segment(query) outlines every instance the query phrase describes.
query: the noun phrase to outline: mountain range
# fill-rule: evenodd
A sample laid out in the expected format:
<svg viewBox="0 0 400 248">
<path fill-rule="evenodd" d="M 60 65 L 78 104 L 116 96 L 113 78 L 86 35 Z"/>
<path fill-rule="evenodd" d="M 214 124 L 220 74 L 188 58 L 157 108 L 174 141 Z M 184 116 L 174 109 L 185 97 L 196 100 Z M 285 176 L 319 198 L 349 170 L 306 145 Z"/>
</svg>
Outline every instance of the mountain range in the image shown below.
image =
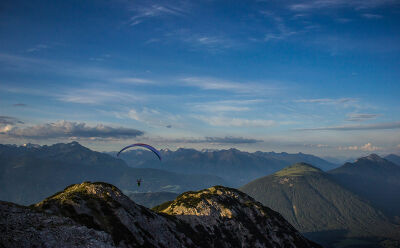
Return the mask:
<svg viewBox="0 0 400 248">
<path fill-rule="evenodd" d="M 238 149 L 218 150 L 211 150 L 199 151 L 192 149 L 185 149 L 181 148 L 175 151 L 165 150 L 160 150 L 163 160 L 161 164 L 151 152 L 144 150 L 130 150 L 119 155 L 129 166 L 137 168 L 151 168 L 164 169 L 173 172 L 189 174 L 198 173 L 204 173 L 219 176 L 229 183 L 233 187 L 237 187 L 246 183 L 262 175 L 266 175 L 271 174 L 285 167 L 297 162 L 306 162 L 314 165 L 324 170 L 334 169 L 336 165 L 322 159 L 313 155 L 298 153 L 296 154 L 268 152 L 259 152 L 252 153 L 236 150 Z"/>
<path fill-rule="evenodd" d="M 333 178 L 343 186 L 355 193 L 370 201 L 372 205 L 381 209 L 389 216 L 400 223 L 400 166 L 397 165 L 375 154 L 371 154 L 371 155 L 357 159 L 354 163 L 346 163 L 342 166 L 333 170 L 329 171 Z"/>
<path fill-rule="evenodd" d="M 105 183 L 84 183 L 72 185 L 63 190 L 28 208 L 11 203 L 0 202 L 0 247 L 111 247 L 152 247 L 156 248 L 183 247 L 231 248 L 238 247 L 321 247 L 306 239 L 276 212 L 260 204 L 250 197 L 234 189 L 218 186 L 195 192 L 190 192 L 183 194 L 174 201 L 151 210 L 137 204 L 132 201 L 113 185 Z"/>
<path fill-rule="evenodd" d="M 181 207 L 174 207 L 183 204 L 187 207 L 192 206 L 183 203 L 186 196 L 177 194 L 190 190 L 196 190 L 216 185 L 232 186 L 243 182 L 242 190 L 266 206 L 278 212 L 307 237 L 328 247 L 398 247 L 400 234 L 398 227 L 400 220 L 400 166 L 374 154 L 356 160 L 331 170 L 327 169 L 336 167 L 315 156 L 300 153 L 294 154 L 267 152 L 248 153 L 234 149 L 197 151 L 192 149 L 162 150 L 162 163 L 151 153 L 144 150 L 132 150 L 121 154 L 122 160 L 110 154 L 95 152 L 75 142 L 66 144 L 57 144 L 49 146 L 42 146 L 30 144 L 24 146 L 0 145 L 0 199 L 21 204 L 32 204 L 55 192 L 63 189 L 68 185 L 85 181 L 104 181 L 115 185 L 136 203 L 148 207 L 161 206 L 154 208 L 162 215 L 175 215 Z M 205 201 L 189 211 L 211 211 L 209 206 L 205 207 L 206 202 L 210 202 L 208 190 L 186 193 L 193 203 L 199 203 L 198 198 Z M 3 208 L 16 208 L 41 220 L 46 217 L 29 212 L 33 209 L 22 209 L 10 203 Z M 224 188 L 224 192 L 231 195 L 241 194 L 230 188 Z M 140 187 L 135 183 L 138 178 L 144 179 Z M 54 221 L 62 223 L 70 222 L 53 217 Z M 390 155 L 384 158 L 396 159 L 396 155 Z M 99 234 L 100 241 L 108 238 Z M 218 187 L 210 191 L 219 192 Z M 306 163 L 298 160 L 313 161 Z M 241 212 L 235 208 L 234 213 Z M 175 218 L 181 219 L 179 213 Z M 197 218 L 196 223 L 202 219 Z"/>
<path fill-rule="evenodd" d="M 400 156 L 398 155 L 392 154 L 390 154 L 384 157 L 384 158 L 389 161 L 395 164 L 400 166 Z"/>
<path fill-rule="evenodd" d="M 199 189 L 219 184 L 227 184 L 219 177 L 211 175 L 197 174 L 189 175 L 148 168 L 132 168 L 126 165 L 124 161 L 106 154 L 94 151 L 82 146 L 76 142 L 65 144 L 61 143 L 49 146 L 20 146 L 0 145 L 0 200 L 11 201 L 20 204 L 30 204 L 39 200 L 54 192 L 59 191 L 71 184 L 89 180 L 96 181 L 105 181 L 116 185 L 126 192 L 152 192 L 167 191 L 181 193 L 188 190 Z M 144 179 L 140 187 L 137 186 L 136 179 Z"/>
</svg>

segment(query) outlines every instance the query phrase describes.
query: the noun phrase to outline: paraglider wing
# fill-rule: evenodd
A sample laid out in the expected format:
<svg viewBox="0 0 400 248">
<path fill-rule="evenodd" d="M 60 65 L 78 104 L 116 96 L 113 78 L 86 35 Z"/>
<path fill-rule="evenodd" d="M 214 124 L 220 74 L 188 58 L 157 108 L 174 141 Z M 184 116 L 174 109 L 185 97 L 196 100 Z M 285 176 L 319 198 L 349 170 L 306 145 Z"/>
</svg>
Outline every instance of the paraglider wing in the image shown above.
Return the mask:
<svg viewBox="0 0 400 248">
<path fill-rule="evenodd" d="M 120 151 L 119 151 L 117 155 L 118 157 L 120 153 L 129 148 L 135 147 L 137 146 L 146 148 L 150 150 L 155 154 L 156 154 L 160 161 L 161 160 L 162 160 L 160 153 L 159 154 L 158 150 L 151 146 L 146 144 L 140 143 L 135 143 L 137 144 L 133 144 L 125 147 Z"/>
</svg>

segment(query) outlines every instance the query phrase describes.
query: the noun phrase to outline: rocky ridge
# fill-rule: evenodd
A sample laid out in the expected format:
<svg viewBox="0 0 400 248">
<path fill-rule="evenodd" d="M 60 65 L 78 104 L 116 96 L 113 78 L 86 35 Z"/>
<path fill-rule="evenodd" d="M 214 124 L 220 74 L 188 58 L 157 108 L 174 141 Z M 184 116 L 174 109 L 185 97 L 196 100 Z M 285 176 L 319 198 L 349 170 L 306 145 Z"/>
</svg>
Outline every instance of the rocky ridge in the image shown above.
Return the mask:
<svg viewBox="0 0 400 248">
<path fill-rule="evenodd" d="M 302 236 L 278 213 L 264 206 L 247 195 L 235 189 L 219 186 L 215 186 L 210 188 L 194 192 L 187 192 L 182 194 L 173 201 L 167 202 L 152 209 L 159 212 L 174 216 L 183 221 L 188 223 L 195 231 L 208 233 L 208 237 L 204 237 L 204 241 L 212 245 L 209 247 L 298 247 L 317 246 L 307 240 Z"/>
<path fill-rule="evenodd" d="M 302 236 L 287 222 L 277 213 L 263 206 L 248 196 L 236 190 L 219 186 L 196 192 L 189 192 L 179 196 L 176 200 L 161 205 L 153 210 L 148 209 L 133 202 L 116 187 L 111 184 L 83 182 L 85 183 L 72 185 L 39 203 L 28 207 L 24 207 L 9 203 L 1 202 L 0 226 L 2 235 L 0 242 L 0 247 L 33 247 L 167 247 L 319 247 Z"/>
</svg>

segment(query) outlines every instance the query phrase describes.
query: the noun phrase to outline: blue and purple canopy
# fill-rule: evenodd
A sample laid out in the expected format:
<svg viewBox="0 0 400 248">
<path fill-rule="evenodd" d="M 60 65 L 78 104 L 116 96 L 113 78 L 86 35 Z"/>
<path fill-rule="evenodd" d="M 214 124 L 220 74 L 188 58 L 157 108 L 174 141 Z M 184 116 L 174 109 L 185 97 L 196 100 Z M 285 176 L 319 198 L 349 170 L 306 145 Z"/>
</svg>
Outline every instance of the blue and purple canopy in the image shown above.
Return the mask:
<svg viewBox="0 0 400 248">
<path fill-rule="evenodd" d="M 129 148 L 135 147 L 137 146 L 146 148 L 150 150 L 155 154 L 156 154 L 160 161 L 161 159 L 162 161 L 161 156 L 158 150 L 151 146 L 146 144 L 140 143 L 135 143 L 137 144 L 133 144 L 125 147 L 121 150 L 120 150 L 117 155 L 118 157 L 120 153 Z"/>
</svg>

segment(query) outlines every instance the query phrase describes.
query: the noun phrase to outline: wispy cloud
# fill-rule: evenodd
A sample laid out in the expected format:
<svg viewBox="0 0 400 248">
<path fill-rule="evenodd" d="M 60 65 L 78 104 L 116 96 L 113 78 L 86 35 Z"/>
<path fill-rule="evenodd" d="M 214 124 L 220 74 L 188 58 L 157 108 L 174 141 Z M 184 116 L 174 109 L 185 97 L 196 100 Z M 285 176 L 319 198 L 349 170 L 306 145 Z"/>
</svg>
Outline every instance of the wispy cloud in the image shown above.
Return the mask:
<svg viewBox="0 0 400 248">
<path fill-rule="evenodd" d="M 30 56 L 21 56 L 17 55 L 0 53 L 0 61 L 4 64 L 2 69 L 13 70 L 11 71 L 34 72 L 39 72 L 43 74 L 53 74 L 63 75 L 75 78 L 83 78 L 103 80 L 106 79 L 119 77 L 123 77 L 125 73 L 119 70 L 102 67 L 94 66 L 86 64 L 69 62 L 56 60 L 45 59 L 41 58 L 37 58 Z"/>
<path fill-rule="evenodd" d="M 14 107 L 27 107 L 27 104 L 21 103 L 17 103 L 12 105 Z"/>
<path fill-rule="evenodd" d="M 214 104 L 210 104 L 204 103 L 206 104 L 198 104 L 194 106 L 194 109 L 204 112 L 238 112 L 249 111 L 250 109 L 249 107 L 241 106 L 220 105 Z"/>
<path fill-rule="evenodd" d="M 195 118 L 199 119 L 207 123 L 212 126 L 229 127 L 271 127 L 277 125 L 277 124 L 274 120 L 254 119 L 234 118 L 218 116 L 213 117 L 207 116 L 195 116 Z"/>
<path fill-rule="evenodd" d="M 355 145 L 353 146 L 339 146 L 338 149 L 341 150 L 359 151 L 370 151 L 370 152 L 374 151 L 378 151 L 383 149 L 383 148 L 376 146 L 372 145 L 371 143 L 367 143 L 367 144 L 360 146 Z"/>
<path fill-rule="evenodd" d="M 175 4 L 159 3 L 155 3 L 152 1 L 145 1 L 141 2 L 135 2 L 135 4 L 131 6 L 130 10 L 135 14 L 130 18 L 129 24 L 133 26 L 141 23 L 147 19 L 160 17 L 167 16 L 182 16 L 187 13 L 187 9 L 181 6 L 185 6 L 184 4 L 180 4 L 180 2 L 175 2 Z"/>
<path fill-rule="evenodd" d="M 215 36 L 204 34 L 206 35 L 199 35 L 195 34 L 197 35 L 191 35 L 183 37 L 181 40 L 189 44 L 193 47 L 202 47 L 213 50 L 227 49 L 236 46 L 236 43 L 232 40 L 228 38 L 219 36 Z"/>
<path fill-rule="evenodd" d="M 354 131 L 361 130 L 359 131 L 366 130 L 375 130 L 396 129 L 400 129 L 400 122 L 391 122 L 387 123 L 368 124 L 360 125 L 349 125 L 337 126 L 323 127 L 311 128 L 299 129 L 297 130 L 306 131 Z"/>
<path fill-rule="evenodd" d="M 177 127 L 181 127 L 182 125 L 181 119 L 180 115 L 176 115 L 158 111 L 160 110 L 158 110 L 145 107 L 140 110 L 133 109 L 132 107 L 127 114 L 119 114 L 117 115 L 121 118 L 129 117 L 128 118 L 144 123 L 148 125 L 165 127 L 168 128 Z"/>
<path fill-rule="evenodd" d="M 369 19 L 380 19 L 384 17 L 381 15 L 376 14 L 364 13 L 366 14 L 362 14 L 362 17 Z"/>
<path fill-rule="evenodd" d="M 154 84 L 155 82 L 151 80 L 142 78 L 132 77 L 127 77 L 125 78 L 117 78 L 111 81 L 113 81 L 122 83 L 131 84 Z"/>
<path fill-rule="evenodd" d="M 208 143 L 230 144 L 252 144 L 262 142 L 264 141 L 256 139 L 249 138 L 237 137 L 228 136 L 226 137 L 206 137 L 205 140 Z"/>
<path fill-rule="evenodd" d="M 241 112 L 250 111 L 252 106 L 257 103 L 261 101 L 256 99 L 254 100 L 228 100 L 209 102 L 193 103 L 189 104 L 189 107 L 196 111 L 205 112 Z"/>
<path fill-rule="evenodd" d="M 154 142 L 168 143 L 189 144 L 199 144 L 203 143 L 212 144 L 254 144 L 263 142 L 263 140 L 241 137 L 230 136 L 226 136 L 224 137 L 212 137 L 190 138 L 149 138 Z"/>
<path fill-rule="evenodd" d="M 136 129 L 120 127 L 112 127 L 100 124 L 96 126 L 89 126 L 85 123 L 81 123 L 65 121 L 61 121 L 54 123 L 48 123 L 36 125 L 28 127 L 20 128 L 14 128 L 0 133 L 9 137 L 20 138 L 46 139 L 57 138 L 110 138 L 123 139 L 136 137 L 145 134 L 141 131 Z"/>
<path fill-rule="evenodd" d="M 341 98 L 337 99 L 327 98 L 320 98 L 316 99 L 305 99 L 295 100 L 295 102 L 304 103 L 309 103 L 326 104 L 343 104 L 357 101 L 357 99 L 351 98 Z"/>
<path fill-rule="evenodd" d="M 398 2 L 395 0 L 354 0 L 350 1 L 346 0 L 309 0 L 307 1 L 297 2 L 294 4 L 289 5 L 289 9 L 295 11 L 308 11 L 322 9 L 344 8 L 363 9 L 369 9 L 391 4 L 395 4 Z"/>
<path fill-rule="evenodd" d="M 265 94 L 269 92 L 269 93 L 276 92 L 279 88 L 275 86 L 264 84 L 249 82 L 244 83 L 233 81 L 224 80 L 215 78 L 203 77 L 188 77 L 180 79 L 187 84 L 187 85 L 197 87 L 204 90 L 218 90 L 227 91 L 246 94 L 247 93 Z"/>
<path fill-rule="evenodd" d="M 211 31 L 195 32 L 190 29 L 177 29 L 179 30 L 170 31 L 165 33 L 164 38 L 166 40 L 172 40 L 182 42 L 189 46 L 192 50 L 205 50 L 211 52 L 221 52 L 227 49 L 238 47 L 240 45 L 238 41 L 230 38 L 227 36 L 220 33 L 216 33 Z"/>
<path fill-rule="evenodd" d="M 90 57 L 89 60 L 92 61 L 99 62 L 103 62 L 112 57 L 111 56 L 110 54 L 105 54 L 95 57 Z"/>
<path fill-rule="evenodd" d="M 43 50 L 49 48 L 49 46 L 44 44 L 39 44 L 37 45 L 36 45 L 26 50 L 26 52 L 30 53 L 37 52 L 41 50 Z"/>
<path fill-rule="evenodd" d="M 356 122 L 369 120 L 374 119 L 375 119 L 380 115 L 376 114 L 368 114 L 356 113 L 352 113 L 348 115 L 350 117 L 346 120 L 351 121 L 356 121 Z"/>
<path fill-rule="evenodd" d="M 289 28 L 285 23 L 284 19 L 279 16 L 278 16 L 271 12 L 267 11 L 261 11 L 261 14 L 270 18 L 273 22 L 275 26 L 275 31 L 273 32 L 268 32 L 264 37 L 264 41 L 278 40 L 282 40 L 287 38 L 298 33 L 298 31 L 295 31 Z"/>
<path fill-rule="evenodd" d="M 332 146 L 325 144 L 324 144 L 302 144 L 306 147 L 311 148 L 328 148 Z"/>
<path fill-rule="evenodd" d="M 143 98 L 131 93 L 106 89 L 96 89 L 88 88 L 86 89 L 72 89 L 63 93 L 54 93 L 55 98 L 61 101 L 74 103 L 89 104 L 101 104 L 111 102 L 131 102 L 139 100 Z"/>
</svg>

